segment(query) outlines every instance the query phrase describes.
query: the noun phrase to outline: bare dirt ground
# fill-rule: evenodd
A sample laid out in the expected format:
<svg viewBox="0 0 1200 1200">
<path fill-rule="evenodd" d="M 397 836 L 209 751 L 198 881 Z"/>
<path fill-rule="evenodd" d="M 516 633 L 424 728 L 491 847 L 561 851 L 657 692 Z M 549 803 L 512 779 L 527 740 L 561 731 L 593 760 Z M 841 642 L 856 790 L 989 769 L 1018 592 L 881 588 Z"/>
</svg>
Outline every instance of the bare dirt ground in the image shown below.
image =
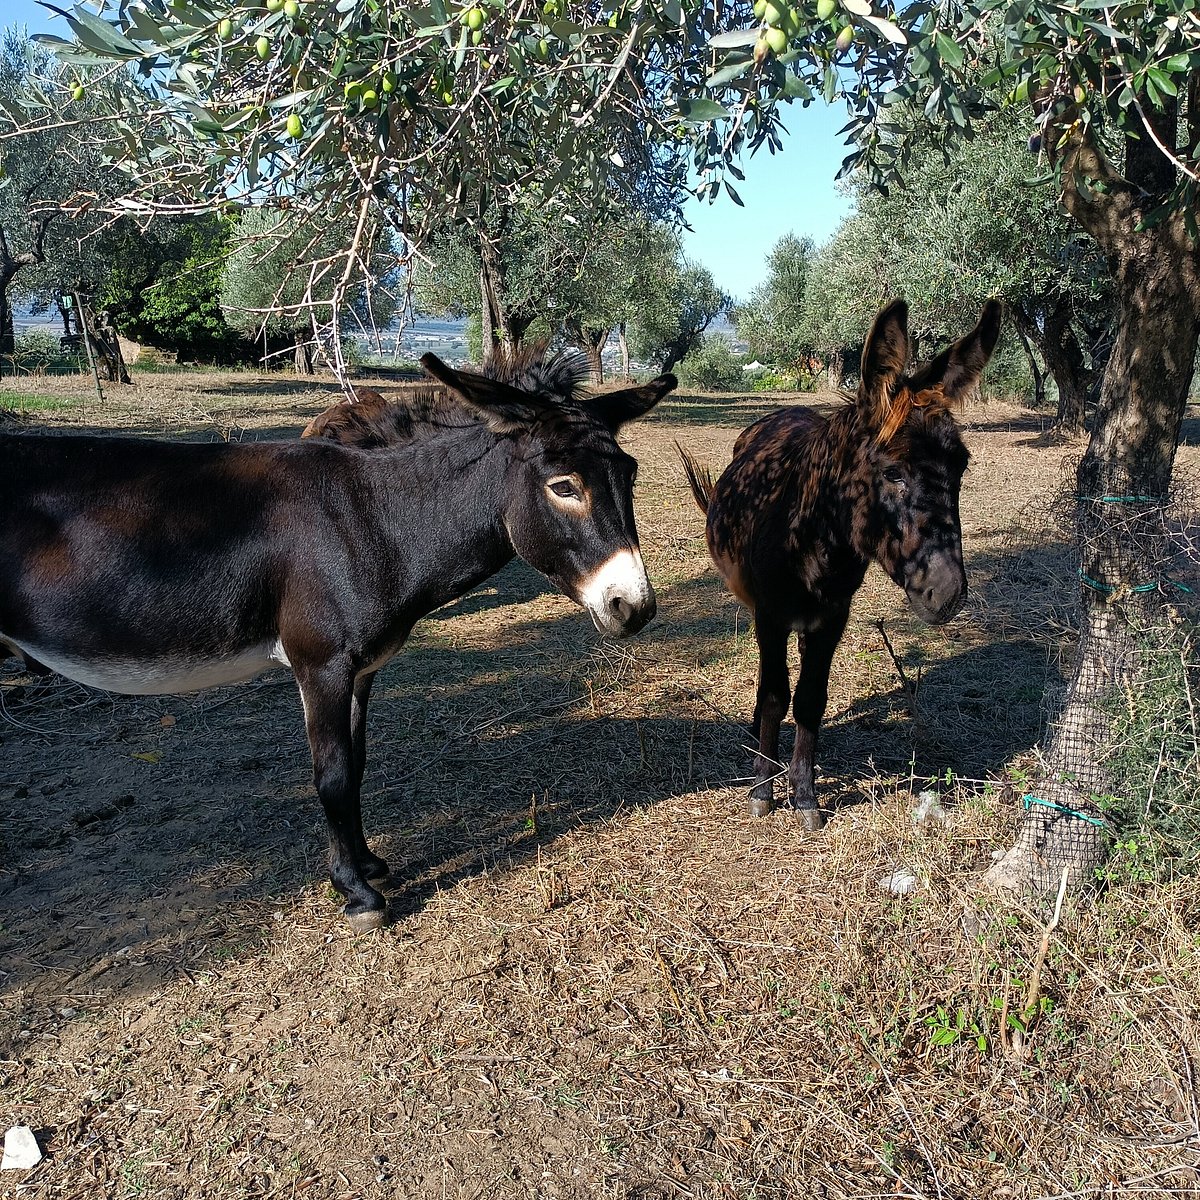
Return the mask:
<svg viewBox="0 0 1200 1200">
<path fill-rule="evenodd" d="M 660 595 L 658 620 L 630 643 L 603 643 L 582 614 L 520 563 L 426 621 L 375 686 L 364 802 L 369 837 L 395 868 L 388 929 L 353 937 L 324 883 L 324 834 L 290 675 L 188 697 L 118 698 L 0 665 L 0 1125 L 32 1125 L 47 1156 L 33 1171 L 0 1176 L 0 1196 L 37 1198 L 712 1197 L 1087 1197 L 1200 1193 L 1200 883 L 1119 887 L 1067 906 L 1025 1011 L 1046 914 L 977 893 L 979 872 L 1008 840 L 1056 658 L 1026 632 L 1038 597 L 988 585 L 1011 559 L 1017 513 L 1055 488 L 1071 446 L 1046 443 L 1036 414 L 992 402 L 964 416 L 973 456 L 962 507 L 974 601 L 950 628 L 923 628 L 879 571 L 869 574 L 835 664 L 819 787 L 838 811 L 821 835 L 804 835 L 781 814 L 757 822 L 743 815 L 755 657 L 747 619 L 715 580 L 672 447 L 676 438 L 719 469 L 741 427 L 785 398 L 675 398 L 624 438 L 641 463 L 637 501 L 643 550 Z M 286 376 L 146 375 L 99 406 L 78 380 L 21 383 L 44 423 L 199 437 L 293 436 L 335 393 Z M 910 819 L 915 794 L 935 781 L 951 819 L 920 828 Z M 878 886 L 898 865 L 912 869 L 918 888 L 900 897 Z M 918 694 L 907 700 L 878 620 Z"/>
</svg>

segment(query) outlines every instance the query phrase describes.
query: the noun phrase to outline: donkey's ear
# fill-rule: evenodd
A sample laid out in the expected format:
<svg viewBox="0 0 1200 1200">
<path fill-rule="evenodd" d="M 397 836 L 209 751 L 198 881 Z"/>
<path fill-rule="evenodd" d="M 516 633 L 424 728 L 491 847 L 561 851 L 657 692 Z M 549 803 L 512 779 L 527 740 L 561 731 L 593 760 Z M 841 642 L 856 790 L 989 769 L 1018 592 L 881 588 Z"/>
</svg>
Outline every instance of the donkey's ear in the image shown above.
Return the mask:
<svg viewBox="0 0 1200 1200">
<path fill-rule="evenodd" d="M 420 358 L 421 365 L 429 375 L 441 383 L 469 406 L 477 410 L 490 429 L 497 434 L 513 433 L 528 428 L 540 417 L 547 415 L 554 406 L 507 384 L 473 372 L 455 370 L 431 353 L 427 353 Z"/>
<path fill-rule="evenodd" d="M 592 396 L 585 401 L 584 407 L 615 433 L 626 423 L 645 415 L 666 395 L 677 387 L 678 382 L 674 374 L 664 374 L 644 385 Z"/>
<path fill-rule="evenodd" d="M 983 370 L 995 349 L 1001 328 L 1002 308 L 997 300 L 989 300 L 985 305 L 980 321 L 971 332 L 937 356 L 913 378 L 912 385 L 914 392 L 935 388 L 939 388 L 949 401 L 959 401 L 976 387 Z"/>
<path fill-rule="evenodd" d="M 897 299 L 880 311 L 874 320 L 864 346 L 861 363 L 860 382 L 860 397 L 879 410 L 879 415 L 883 416 L 890 401 L 892 389 L 904 370 L 907 363 L 909 346 L 907 329 L 908 307 L 906 300 Z"/>
</svg>

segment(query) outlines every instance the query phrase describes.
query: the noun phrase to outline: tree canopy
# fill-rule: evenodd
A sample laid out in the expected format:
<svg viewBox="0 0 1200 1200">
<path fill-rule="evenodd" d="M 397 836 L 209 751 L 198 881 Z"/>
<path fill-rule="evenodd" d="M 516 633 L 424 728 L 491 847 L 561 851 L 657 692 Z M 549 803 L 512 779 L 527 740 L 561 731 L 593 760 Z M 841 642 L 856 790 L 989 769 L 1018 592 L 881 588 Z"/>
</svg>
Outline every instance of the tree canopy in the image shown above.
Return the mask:
<svg viewBox="0 0 1200 1200">
<path fill-rule="evenodd" d="M 705 328 L 730 302 L 705 268 L 686 262 L 675 230 L 629 210 L 572 213 L 523 207 L 489 217 L 487 239 L 483 244 L 473 230 L 452 224 L 441 229 L 429 240 L 426 261 L 413 267 L 413 303 L 422 311 L 474 317 L 486 301 L 479 286 L 488 250 L 496 293 L 491 299 L 511 345 L 531 335 L 544 339 L 562 337 L 580 346 L 589 355 L 596 378 L 602 373 L 600 355 L 612 331 L 623 332 L 633 356 L 653 361 L 667 371 L 685 355 Z"/>
<path fill-rule="evenodd" d="M 904 295 L 911 304 L 910 324 L 920 354 L 929 354 L 953 336 L 964 312 L 975 311 L 991 296 L 1004 300 L 1021 337 L 1036 346 L 1059 386 L 1060 423 L 1076 431 L 1082 427 L 1086 397 L 1103 365 L 1113 312 L 1107 268 L 1092 239 L 1061 210 L 1054 187 L 1027 149 L 1027 132 L 1012 112 L 997 112 L 979 125 L 977 138 L 942 149 L 930 146 L 912 152 L 903 184 L 882 193 L 856 180 L 856 210 L 845 219 L 829 243 L 813 255 L 804 282 L 802 318 L 790 320 L 797 343 L 829 359 L 860 345 L 878 308 L 891 295 Z M 785 308 L 781 298 L 755 318 L 757 327 Z M 771 293 L 784 291 L 785 275 L 773 271 L 768 282 Z"/>
</svg>

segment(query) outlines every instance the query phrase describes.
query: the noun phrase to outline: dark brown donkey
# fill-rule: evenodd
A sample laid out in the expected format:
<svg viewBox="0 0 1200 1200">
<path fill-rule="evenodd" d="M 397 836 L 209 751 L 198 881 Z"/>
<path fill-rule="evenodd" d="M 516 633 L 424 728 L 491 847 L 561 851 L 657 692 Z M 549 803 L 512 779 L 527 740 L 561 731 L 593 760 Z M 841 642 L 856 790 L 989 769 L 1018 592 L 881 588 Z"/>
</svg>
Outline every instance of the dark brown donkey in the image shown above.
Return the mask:
<svg viewBox="0 0 1200 1200">
<path fill-rule="evenodd" d="M 676 384 L 668 374 L 642 387 L 596 396 L 582 394 L 582 360 L 559 358 L 518 364 L 495 379 L 456 370 L 427 354 L 422 364 L 446 389 L 439 397 L 427 390 L 418 413 L 405 416 L 406 436 L 369 451 L 323 439 L 255 444 L 188 444 L 119 437 L 0 435 L 0 646 L 87 685 L 133 694 L 181 692 L 242 680 L 275 666 L 290 666 L 299 684 L 318 791 L 328 822 L 331 882 L 346 898 L 345 913 L 356 928 L 373 928 L 384 919 L 385 899 L 368 881 L 386 876 L 388 865 L 367 848 L 360 815 L 367 704 L 375 672 L 400 649 L 417 619 L 464 593 L 518 554 L 589 611 L 599 630 L 616 637 L 636 633 L 655 613 L 655 598 L 641 561 L 632 504 L 636 462 L 616 444 L 618 428 L 645 413 Z"/>
<path fill-rule="evenodd" d="M 958 497 L 968 457 L 951 410 L 974 387 L 997 342 L 1002 314 L 998 302 L 988 302 L 978 327 L 915 374 L 908 377 L 907 304 L 898 299 L 879 313 L 864 347 L 858 396 L 827 418 L 804 406 L 781 410 L 748 427 L 736 441 L 731 464 L 716 482 L 680 447 L 694 499 L 707 515 L 707 542 L 712 558 L 730 590 L 753 613 L 760 665 L 752 732 L 758 743 L 749 812 L 758 817 L 771 811 L 780 726 L 789 700 L 787 641 L 796 632 L 802 661 L 792 703 L 796 730 L 795 749 L 787 772 L 789 801 L 810 829 L 823 824 L 814 789 L 814 760 L 819 725 L 826 708 L 831 661 L 848 619 L 852 599 L 873 558 L 904 591 L 915 614 L 932 625 L 947 622 L 958 612 L 966 596 Z"/>
</svg>

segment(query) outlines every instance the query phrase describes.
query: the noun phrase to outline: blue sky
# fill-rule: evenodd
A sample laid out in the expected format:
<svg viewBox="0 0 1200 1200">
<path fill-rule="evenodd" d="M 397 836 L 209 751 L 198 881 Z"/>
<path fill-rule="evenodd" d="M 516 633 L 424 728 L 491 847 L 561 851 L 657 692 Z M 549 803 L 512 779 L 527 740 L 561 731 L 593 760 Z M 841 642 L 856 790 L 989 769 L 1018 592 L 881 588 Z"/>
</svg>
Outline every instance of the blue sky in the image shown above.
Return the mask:
<svg viewBox="0 0 1200 1200">
<path fill-rule="evenodd" d="M 827 239 L 849 207 L 832 182 L 846 152 L 835 132 L 845 120 L 843 107 L 831 108 L 819 102 L 806 109 L 794 104 L 786 111 L 785 122 L 788 132 L 783 151 L 773 156 L 764 151 L 744 160 L 740 165 L 747 178 L 735 185 L 745 205 L 740 209 L 723 193 L 714 203 L 689 202 L 684 213 L 692 229 L 684 238 L 685 253 L 711 270 L 718 285 L 742 300 L 764 279 L 766 258 L 774 244 L 788 232 L 811 236 L 819 242 Z M 28 26 L 31 32 L 67 33 L 65 23 L 32 0 L 5 0 L 2 23 Z M 71 0 L 57 0 L 65 8 Z"/>
<path fill-rule="evenodd" d="M 804 109 L 794 103 L 785 110 L 784 122 L 788 132 L 782 151 L 772 156 L 764 150 L 739 163 L 747 178 L 742 182 L 733 181 L 744 206 L 740 208 L 723 192 L 712 204 L 691 200 L 684 213 L 694 230 L 684 236 L 685 253 L 710 268 L 718 285 L 743 300 L 765 276 L 765 260 L 773 245 L 788 232 L 813 237 L 818 243 L 828 239 L 851 205 L 834 187 L 834 178 L 847 152 L 836 132 L 846 121 L 845 108 L 817 102 Z"/>
</svg>

